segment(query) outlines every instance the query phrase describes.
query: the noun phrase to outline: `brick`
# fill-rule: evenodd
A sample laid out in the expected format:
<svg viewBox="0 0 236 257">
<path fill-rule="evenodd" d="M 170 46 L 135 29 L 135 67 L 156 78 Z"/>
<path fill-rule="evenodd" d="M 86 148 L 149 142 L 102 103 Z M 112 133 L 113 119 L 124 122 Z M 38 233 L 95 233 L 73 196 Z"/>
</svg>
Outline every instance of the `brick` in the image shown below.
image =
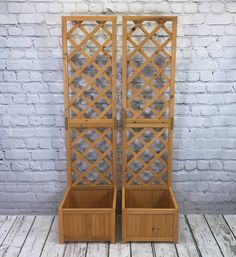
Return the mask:
<svg viewBox="0 0 236 257">
<path fill-rule="evenodd" d="M 203 81 L 211 81 L 213 77 L 213 75 L 211 71 L 201 71 L 200 74 L 200 80 Z"/>
<path fill-rule="evenodd" d="M 206 86 L 207 92 L 232 92 L 233 90 L 233 86 L 229 83 L 210 83 L 212 84 L 207 84 Z"/>
<path fill-rule="evenodd" d="M 48 160 L 55 159 L 56 157 L 56 152 L 51 150 L 47 150 L 41 149 L 43 150 L 33 150 L 31 154 L 33 160 Z"/>
<path fill-rule="evenodd" d="M 213 170 L 219 170 L 219 171 L 223 170 L 223 166 L 222 162 L 221 162 L 217 160 L 213 160 L 215 161 L 211 161 L 210 164 L 210 169 Z"/>
<path fill-rule="evenodd" d="M 10 83 L 6 82 L 4 83 L 0 83 L 0 93 L 17 93 L 21 92 L 21 87 L 20 83 Z"/>
<path fill-rule="evenodd" d="M 30 158 L 30 153 L 28 151 L 22 150 L 6 150 L 5 153 L 5 158 L 8 160 L 25 160 Z"/>
<path fill-rule="evenodd" d="M 28 37 L 22 38 L 24 37 L 17 37 L 17 40 L 14 36 L 14 38 L 8 38 L 6 42 L 6 45 L 9 47 L 28 47 L 32 46 L 32 42 L 30 38 Z"/>
<path fill-rule="evenodd" d="M 28 93 L 44 93 L 48 92 L 48 89 L 46 84 L 45 84 L 34 82 L 33 83 L 29 82 L 30 83 L 23 83 L 22 87 L 23 91 L 23 92 Z"/>
<path fill-rule="evenodd" d="M 235 173 L 236 169 L 236 161 L 225 161 L 224 164 L 224 170 L 230 171 L 234 171 Z"/>
<path fill-rule="evenodd" d="M 49 12 L 52 13 L 60 13 L 62 9 L 62 5 L 59 3 L 49 3 L 48 8 L 49 6 Z"/>
<path fill-rule="evenodd" d="M 209 55 L 213 58 L 223 57 L 224 54 L 222 46 L 220 43 L 214 42 L 216 43 L 211 43 L 207 48 Z"/>
<path fill-rule="evenodd" d="M 15 15 L 11 14 L 1 14 L 0 17 L 0 24 L 17 24 L 17 17 Z"/>
<path fill-rule="evenodd" d="M 16 193 L 12 194 L 12 198 L 13 202 L 28 202 L 32 203 L 32 202 L 36 201 L 36 198 L 34 194 L 28 192 L 26 193 Z"/>
<path fill-rule="evenodd" d="M 47 149 L 51 148 L 52 144 L 51 146 L 51 140 L 49 139 L 40 139 L 39 142 L 40 148 L 45 149 L 46 149 L 49 148 Z"/>
<path fill-rule="evenodd" d="M 43 15 L 39 14 L 19 14 L 19 23 L 30 23 L 34 24 L 37 23 L 35 24 L 39 23 L 37 24 L 44 22 L 45 20 Z"/>
<path fill-rule="evenodd" d="M 19 27 L 9 27 L 8 30 L 9 35 L 12 35 L 17 36 L 22 34 L 22 29 Z M 15 39 L 17 42 L 18 39 L 19 38 Z"/>
<path fill-rule="evenodd" d="M 184 24 L 185 25 L 193 24 L 191 25 L 203 24 L 204 22 L 204 16 L 201 14 L 193 14 L 195 15 L 190 15 L 181 17 L 180 19 L 180 23 Z"/>
<path fill-rule="evenodd" d="M 23 25 L 25 26 L 22 26 L 23 33 L 21 33 L 25 36 L 32 36 L 36 35 L 39 36 L 36 32 L 35 34 L 35 30 L 34 26 L 27 25 Z"/>
<path fill-rule="evenodd" d="M 236 11 L 236 3 L 234 2 L 230 3 L 227 3 L 226 6 L 227 11 L 230 12 L 235 13 Z"/>
<path fill-rule="evenodd" d="M 213 13 L 223 13 L 225 11 L 224 4 L 222 3 L 215 3 L 212 5 L 212 9 Z"/>
<path fill-rule="evenodd" d="M 37 149 L 39 145 L 39 141 L 36 139 L 27 139 L 26 143 L 27 147 L 27 148 L 32 149 Z"/>
<path fill-rule="evenodd" d="M 184 12 L 187 13 L 196 13 L 197 11 L 197 4 L 195 3 L 187 3 L 189 4 L 184 4 Z"/>
<path fill-rule="evenodd" d="M 211 14 L 206 16 L 206 24 L 230 24 L 232 21 L 232 15 L 228 14 Z"/>
<path fill-rule="evenodd" d="M 202 94 L 204 95 L 197 95 L 197 100 L 199 104 L 223 104 L 224 102 L 224 100 L 222 94 L 212 95 L 206 94 Z"/>
<path fill-rule="evenodd" d="M 208 59 L 193 59 L 192 63 L 191 64 L 191 68 L 195 70 L 208 70 L 217 69 L 218 67 L 217 63 L 215 61 Z"/>
<path fill-rule="evenodd" d="M 171 12 L 174 13 L 182 13 L 183 11 L 183 5 L 179 3 L 173 3 L 175 4 L 171 4 Z"/>
<path fill-rule="evenodd" d="M 42 48 L 40 47 L 44 48 L 59 47 L 58 38 L 52 37 L 50 39 L 48 38 L 38 38 L 35 40 L 34 41 L 34 46 L 37 48 Z"/>
</svg>

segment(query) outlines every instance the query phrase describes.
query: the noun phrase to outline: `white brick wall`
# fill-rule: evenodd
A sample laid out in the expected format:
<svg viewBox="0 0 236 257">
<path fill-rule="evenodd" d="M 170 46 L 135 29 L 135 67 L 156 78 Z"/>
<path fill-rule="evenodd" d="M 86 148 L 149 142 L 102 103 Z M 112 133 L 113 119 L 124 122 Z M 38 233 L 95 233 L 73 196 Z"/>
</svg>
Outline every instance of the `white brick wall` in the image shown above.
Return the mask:
<svg viewBox="0 0 236 257">
<path fill-rule="evenodd" d="M 173 170 L 173 186 L 179 203 L 183 212 L 235 212 L 236 208 L 236 17 L 236 2 L 228 0 L 223 1 L 205 0 L 148 0 L 93 1 L 85 0 L 1 0 L 0 7 L 0 122 L 0 213 L 55 213 L 66 184 L 65 163 L 63 105 L 63 94 L 60 15 L 113 13 L 120 15 L 125 14 L 178 15 L 178 40 L 176 86 L 174 151 Z M 120 102 L 121 44 L 121 30 L 119 17 L 118 58 L 118 99 Z M 120 118 L 120 108 L 118 114 Z"/>
</svg>

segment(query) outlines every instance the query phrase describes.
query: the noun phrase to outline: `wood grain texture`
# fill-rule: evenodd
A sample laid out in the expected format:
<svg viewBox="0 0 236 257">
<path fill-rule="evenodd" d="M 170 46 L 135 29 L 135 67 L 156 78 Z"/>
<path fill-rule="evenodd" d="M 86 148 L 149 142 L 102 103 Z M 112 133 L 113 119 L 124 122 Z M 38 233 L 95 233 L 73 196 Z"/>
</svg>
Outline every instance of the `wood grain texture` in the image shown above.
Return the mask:
<svg viewBox="0 0 236 257">
<path fill-rule="evenodd" d="M 56 216 L 54 220 L 50 231 L 42 252 L 41 257 L 62 257 L 64 256 L 65 248 L 66 245 L 64 244 L 59 244 L 59 240 L 58 239 L 59 235 L 58 230 L 58 217 Z"/>
<path fill-rule="evenodd" d="M 131 243 L 131 251 L 132 257 L 144 257 L 142 256 L 148 257 L 152 257 L 153 255 L 153 253 L 151 243 Z"/>
<path fill-rule="evenodd" d="M 178 207 L 172 191 L 172 154 L 174 103 L 174 94 L 176 50 L 177 17 L 153 16 L 124 16 L 122 20 L 122 131 L 122 219 L 122 242 L 133 241 L 156 241 L 178 242 Z M 152 188 L 156 185 L 156 190 Z"/>
<path fill-rule="evenodd" d="M 87 243 L 67 243 L 66 246 L 64 257 L 86 257 L 87 245 Z"/>
<path fill-rule="evenodd" d="M 235 257 L 236 255 L 236 240 L 233 234 L 230 230 L 227 224 L 221 215 L 206 215 L 205 217 L 218 244 L 224 256 L 231 257 Z"/>
<path fill-rule="evenodd" d="M 39 257 L 41 254 L 45 241 L 50 230 L 51 225 L 53 220 L 53 216 L 37 216 L 30 231 L 24 244 L 19 255 L 19 257 L 30 257 L 34 256 L 35 257 Z"/>
<path fill-rule="evenodd" d="M 179 256 L 184 257 L 200 257 L 197 250 L 193 239 L 191 235 L 190 229 L 184 216 L 182 215 L 180 215 L 179 220 L 179 240 L 177 244 L 176 243 L 176 247 L 178 251 Z"/>
<path fill-rule="evenodd" d="M 23 245 L 35 218 L 35 216 L 18 216 L 12 227 L 0 248 L 0 256 L 3 257 L 17 257 Z"/>
<path fill-rule="evenodd" d="M 59 208 L 60 242 L 77 241 L 108 241 L 115 242 L 115 224 L 117 169 L 116 150 L 117 152 L 116 91 L 116 44 L 117 24 L 115 16 L 64 16 L 62 20 L 62 40 L 64 83 L 65 126 L 66 134 L 67 166 L 67 175 L 68 187 Z M 75 251 L 74 246 L 66 251 Z M 83 189 L 79 186 L 91 186 Z M 104 185 L 109 185 L 109 188 L 104 188 Z M 99 190 L 96 186 L 101 187 Z"/>
<path fill-rule="evenodd" d="M 175 245 L 171 243 L 154 243 L 155 256 L 158 257 L 178 257 L 175 247 Z"/>
<path fill-rule="evenodd" d="M 236 238 L 236 215 L 224 215 L 224 217 L 227 223 L 234 235 Z"/>
<path fill-rule="evenodd" d="M 106 257 L 108 256 L 109 248 L 109 244 L 107 243 L 88 243 L 87 252 L 86 257 L 92 257 L 96 256 L 97 257 Z"/>
<path fill-rule="evenodd" d="M 16 220 L 17 217 L 15 216 L 0 216 L 0 246 L 1 246 L 7 235 L 13 225 Z"/>
<path fill-rule="evenodd" d="M 217 244 L 203 215 L 187 215 L 187 217 L 195 239 L 202 256 L 210 257 L 212 256 L 217 257 L 221 257 L 223 256 L 218 245 Z"/>
</svg>

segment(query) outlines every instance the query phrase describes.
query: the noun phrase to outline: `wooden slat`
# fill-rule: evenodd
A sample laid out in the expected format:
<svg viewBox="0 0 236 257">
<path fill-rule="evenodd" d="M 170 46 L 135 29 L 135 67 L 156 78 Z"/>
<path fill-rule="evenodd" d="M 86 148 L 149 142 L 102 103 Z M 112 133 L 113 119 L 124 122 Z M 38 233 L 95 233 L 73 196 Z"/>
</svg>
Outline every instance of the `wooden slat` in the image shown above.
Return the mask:
<svg viewBox="0 0 236 257">
<path fill-rule="evenodd" d="M 36 216 L 18 216 L 12 227 L 0 248 L 0 256 L 3 257 L 17 257 L 23 245 L 31 227 L 34 221 L 35 217 Z"/>
<path fill-rule="evenodd" d="M 131 251 L 132 257 L 152 257 L 153 255 L 152 247 L 151 243 L 131 243 Z"/>
<path fill-rule="evenodd" d="M 178 257 L 175 247 L 175 245 L 171 243 L 154 243 L 155 255 L 157 257 Z M 182 255 L 181 257 L 183 257 Z"/>
<path fill-rule="evenodd" d="M 59 238 L 58 240 L 59 235 L 58 230 L 58 219 L 57 215 L 54 219 L 52 226 L 42 252 L 41 257 L 62 257 L 64 256 L 65 248 L 66 245 L 64 244 L 59 244 Z"/>
<path fill-rule="evenodd" d="M 50 230 L 51 225 L 53 220 L 53 216 L 37 216 L 29 233 L 23 246 L 19 255 L 19 257 L 30 257 L 35 256 L 33 257 L 38 257 L 40 256 L 45 242 L 47 238 L 47 236 Z"/>
<path fill-rule="evenodd" d="M 177 252 L 178 250 L 178 255 L 182 257 L 202 257 L 200 256 L 199 255 L 193 239 L 191 235 L 190 229 L 188 225 L 184 216 L 182 215 L 180 215 L 179 220 L 179 239 L 177 245 L 176 243 Z"/>
<path fill-rule="evenodd" d="M 195 239 L 202 256 L 207 257 L 221 257 L 223 256 L 213 236 L 203 215 L 187 215 L 187 217 Z"/>
<path fill-rule="evenodd" d="M 86 257 L 87 245 L 87 243 L 67 243 L 65 252 L 64 257 Z"/>
<path fill-rule="evenodd" d="M 87 252 L 86 257 L 92 257 L 96 256 L 97 257 L 106 257 L 108 256 L 109 248 L 109 244 L 107 243 L 88 243 Z"/>
<path fill-rule="evenodd" d="M 217 242 L 224 256 L 231 257 L 235 257 L 236 255 L 236 240 L 233 234 L 230 230 L 227 224 L 221 215 L 205 215 L 206 219 Z"/>
<path fill-rule="evenodd" d="M 234 234 L 235 238 L 236 236 L 236 215 L 224 215 L 224 217 L 227 223 L 231 230 Z"/>
<path fill-rule="evenodd" d="M 16 220 L 17 217 L 15 216 L 0 216 L 0 246 L 1 246 L 5 238 L 13 225 Z"/>
</svg>

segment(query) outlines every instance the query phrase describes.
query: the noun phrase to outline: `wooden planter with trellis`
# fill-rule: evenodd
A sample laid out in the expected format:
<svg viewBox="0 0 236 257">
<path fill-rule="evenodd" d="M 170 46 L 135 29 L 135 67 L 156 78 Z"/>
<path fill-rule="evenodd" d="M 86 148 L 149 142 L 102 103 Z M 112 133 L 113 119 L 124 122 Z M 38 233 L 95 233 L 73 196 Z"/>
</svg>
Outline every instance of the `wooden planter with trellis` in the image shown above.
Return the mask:
<svg viewBox="0 0 236 257">
<path fill-rule="evenodd" d="M 122 144 L 122 175 L 122 241 L 167 241 L 177 242 L 178 234 L 178 207 L 172 189 L 172 149 L 174 93 L 176 46 L 176 17 L 152 16 L 125 16 L 123 20 L 123 60 L 122 67 L 123 71 L 122 92 L 122 117 L 123 121 Z"/>
<path fill-rule="evenodd" d="M 60 242 L 73 241 L 108 241 L 115 242 L 115 218 L 117 187 L 116 160 L 116 91 L 115 87 L 116 81 L 116 17 L 108 16 L 64 16 L 62 20 L 62 33 L 64 72 L 64 90 L 67 167 L 67 188 L 59 208 L 59 218 Z"/>
</svg>

